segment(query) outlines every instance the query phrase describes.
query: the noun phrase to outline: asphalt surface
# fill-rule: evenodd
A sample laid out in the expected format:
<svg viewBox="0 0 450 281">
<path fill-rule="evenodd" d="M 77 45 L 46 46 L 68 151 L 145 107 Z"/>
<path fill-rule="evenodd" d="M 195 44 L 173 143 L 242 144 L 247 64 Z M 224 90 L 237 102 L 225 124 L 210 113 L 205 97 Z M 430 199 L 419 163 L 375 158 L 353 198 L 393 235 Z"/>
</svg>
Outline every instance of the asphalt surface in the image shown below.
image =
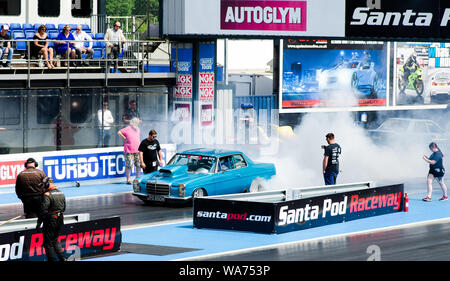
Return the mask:
<svg viewBox="0 0 450 281">
<path fill-rule="evenodd" d="M 250 249 L 236 253 L 228 253 L 205 257 L 204 259 L 210 261 L 302 261 L 345 261 L 349 260 L 360 261 L 371 260 L 394 261 L 408 261 L 413 260 L 428 261 L 441 260 L 450 261 L 450 218 L 432 222 L 416 223 L 411 225 L 396 227 L 385 230 L 378 230 L 355 234 L 343 235 L 332 237 L 265 247 L 258 249 Z M 92 219 L 96 219 L 114 216 L 120 216 L 123 229 L 149 225 L 181 221 L 186 221 L 192 219 L 192 208 L 191 204 L 178 205 L 154 204 L 148 205 L 144 203 L 129 192 L 122 193 L 74 198 L 68 198 L 66 214 L 89 213 Z M 0 221 L 7 220 L 23 213 L 21 203 L 0 205 Z M 411 194 L 417 193 L 423 193 L 423 183 L 410 184 L 405 184 L 405 190 Z M 440 194 L 438 186 L 435 197 Z M 130 248 L 137 246 L 129 244 Z"/>
<path fill-rule="evenodd" d="M 203 260 L 210 261 L 450 261 L 450 219 L 444 222 L 430 223 L 382 231 L 340 236 L 336 237 L 287 244 L 270 248 L 252 250 L 236 254 L 228 254 L 220 256 L 208 257 Z M 199 261 L 203 259 L 197 259 Z"/>
</svg>

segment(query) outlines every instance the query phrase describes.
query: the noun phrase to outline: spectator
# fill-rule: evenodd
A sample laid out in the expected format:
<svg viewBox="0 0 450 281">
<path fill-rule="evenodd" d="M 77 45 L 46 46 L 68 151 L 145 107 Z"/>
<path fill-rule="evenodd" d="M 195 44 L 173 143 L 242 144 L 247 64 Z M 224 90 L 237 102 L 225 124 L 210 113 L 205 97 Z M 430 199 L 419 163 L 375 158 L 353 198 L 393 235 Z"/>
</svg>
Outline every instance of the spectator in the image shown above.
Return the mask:
<svg viewBox="0 0 450 281">
<path fill-rule="evenodd" d="M 111 131 L 111 126 L 114 122 L 114 119 L 111 112 L 108 108 L 108 101 L 104 101 L 103 104 L 103 109 L 99 109 L 97 113 L 98 120 L 100 127 L 99 125 L 98 143 L 97 147 L 101 147 L 103 140 L 103 144 L 105 147 L 109 146 L 110 136 L 111 138 L 110 129 Z M 102 128 L 103 130 L 103 138 L 102 135 Z"/>
<path fill-rule="evenodd" d="M 51 69 L 55 67 L 53 63 L 53 48 L 49 47 L 48 46 L 48 35 L 46 32 L 46 27 L 45 25 L 41 25 L 38 29 L 33 38 L 33 42 L 30 43 L 30 54 L 32 58 L 38 58 L 39 54 L 42 54 L 45 60 L 46 64 L 49 69 Z"/>
<path fill-rule="evenodd" d="M 137 105 L 135 100 L 131 100 L 129 103 L 129 107 L 126 109 L 122 119 L 124 123 L 129 123 L 131 119 L 135 117 L 140 118 L 140 115 L 138 111 L 137 110 Z"/>
<path fill-rule="evenodd" d="M 444 177 L 445 173 L 445 169 L 443 165 L 443 159 L 444 155 L 438 146 L 434 141 L 429 144 L 429 148 L 432 152 L 429 158 L 424 154 L 423 158 L 429 165 L 429 171 L 427 177 L 427 187 L 428 191 L 427 196 L 422 200 L 425 201 L 430 202 L 433 188 L 432 184 L 434 179 L 436 179 L 440 186 L 443 192 L 443 196 L 438 200 L 443 201 L 448 201 L 447 187 L 445 184 Z"/>
<path fill-rule="evenodd" d="M 93 44 L 92 37 L 82 30 L 82 26 L 81 25 L 77 25 L 76 30 L 73 34 L 74 37 L 76 41 L 74 45 L 75 47 L 76 54 L 76 58 L 80 60 L 79 65 L 82 65 L 89 66 L 89 61 L 93 57 L 94 52 L 92 48 Z M 87 54 L 87 59 L 88 61 L 84 62 L 81 61 L 82 57 L 82 54 Z M 90 46 L 86 47 L 85 48 L 84 41 L 88 41 Z"/>
<path fill-rule="evenodd" d="M 69 25 L 65 25 L 62 31 L 58 36 L 56 39 L 56 49 L 58 54 L 62 56 L 67 60 L 70 54 L 71 59 L 75 59 L 76 52 L 75 51 L 74 42 L 73 42 L 75 39 L 73 35 L 70 31 L 71 31 L 71 29 Z M 75 62 L 72 62 L 72 66 L 76 66 Z M 65 62 L 63 66 L 67 66 L 67 62 Z"/>
<path fill-rule="evenodd" d="M 140 169 L 139 150 L 138 150 L 140 143 L 140 130 L 139 125 L 141 121 L 136 117 L 130 120 L 130 125 L 122 129 L 117 134 L 124 139 L 124 150 L 126 166 L 125 169 L 126 174 L 127 184 L 132 184 L 130 177 L 133 164 L 136 168 L 136 176 L 139 177 L 140 175 Z"/>
<path fill-rule="evenodd" d="M 10 68 L 14 50 L 11 46 L 11 37 L 8 35 L 9 27 L 8 25 L 2 25 L 1 31 L 0 34 L 0 41 L 4 41 L 1 43 L 0 56 L 0 61 L 3 62 L 3 56 L 8 53 L 7 62 L 3 64 L 2 65 Z"/>
<path fill-rule="evenodd" d="M 119 21 L 114 22 L 114 27 L 107 30 L 105 35 L 106 47 L 106 51 L 109 57 L 110 58 L 114 59 L 114 72 L 117 72 L 118 62 L 117 60 L 122 48 L 122 44 L 126 42 L 126 40 L 121 29 L 120 30 L 121 25 Z M 110 63 L 109 61 L 107 67 L 109 70 Z"/>
</svg>

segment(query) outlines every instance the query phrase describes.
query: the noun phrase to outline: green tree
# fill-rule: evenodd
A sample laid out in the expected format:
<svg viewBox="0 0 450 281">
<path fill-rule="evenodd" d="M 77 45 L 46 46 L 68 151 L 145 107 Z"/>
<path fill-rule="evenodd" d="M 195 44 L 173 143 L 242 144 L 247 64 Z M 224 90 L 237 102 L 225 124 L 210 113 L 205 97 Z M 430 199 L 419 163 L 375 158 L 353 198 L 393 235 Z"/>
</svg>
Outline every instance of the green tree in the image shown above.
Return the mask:
<svg viewBox="0 0 450 281">
<path fill-rule="evenodd" d="M 134 0 L 107 0 L 106 3 L 106 12 L 108 16 L 131 16 L 134 6 Z"/>
</svg>

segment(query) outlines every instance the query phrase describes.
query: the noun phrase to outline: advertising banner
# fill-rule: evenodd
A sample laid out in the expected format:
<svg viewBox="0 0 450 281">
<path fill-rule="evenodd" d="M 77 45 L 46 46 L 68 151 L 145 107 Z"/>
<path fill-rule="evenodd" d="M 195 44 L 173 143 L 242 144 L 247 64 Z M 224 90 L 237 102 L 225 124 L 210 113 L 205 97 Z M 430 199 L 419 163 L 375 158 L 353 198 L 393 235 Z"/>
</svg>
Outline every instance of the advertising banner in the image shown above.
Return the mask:
<svg viewBox="0 0 450 281">
<path fill-rule="evenodd" d="M 42 169 L 48 177 L 52 177 L 57 183 L 94 180 L 103 180 L 106 182 L 116 182 L 121 180 L 125 175 L 125 160 L 123 151 L 123 147 L 111 147 L 109 148 L 58 151 L 21 154 L 0 155 L 0 187 L 15 185 L 17 176 L 24 168 L 24 164 L 27 158 L 32 157 L 38 162 L 38 169 Z M 163 157 L 162 161 L 165 165 L 176 152 L 176 145 L 172 144 L 161 144 L 161 148 Z M 132 175 L 136 174 L 133 168 Z"/>
<path fill-rule="evenodd" d="M 399 42 L 395 44 L 395 57 L 394 70 L 396 74 L 394 84 L 395 105 L 401 105 L 441 104 L 447 104 L 449 100 L 450 88 L 450 43 L 404 42 Z"/>
<path fill-rule="evenodd" d="M 211 228 L 239 230 L 267 233 L 282 233 L 348 221 L 403 211 L 403 202 L 404 188 L 403 184 L 399 184 L 342 193 L 335 193 L 328 195 L 276 202 L 271 202 L 244 200 L 232 200 L 200 198 L 194 198 L 194 227 L 201 228 Z"/>
<path fill-rule="evenodd" d="M 359 37 L 363 37 L 399 39 L 405 39 L 409 38 L 413 40 L 418 38 L 425 39 L 429 38 L 442 39 L 447 38 L 450 31 L 450 2 L 443 0 L 429 0 L 425 1 L 407 0 L 400 1 L 378 0 L 347 0 L 345 4 L 346 6 L 346 22 L 345 35 L 352 38 Z"/>
<path fill-rule="evenodd" d="M 58 240 L 68 259 L 77 259 L 85 257 L 115 252 L 119 251 L 122 240 L 120 224 L 120 217 L 111 217 L 113 218 L 102 219 L 64 225 Z M 45 252 L 43 245 L 43 234 L 37 232 L 34 228 L 29 230 L 19 231 L 0 234 L 0 261 L 42 261 L 46 259 Z"/>
<path fill-rule="evenodd" d="M 199 46 L 199 101 L 214 101 L 215 77 L 214 78 L 215 64 L 215 44 L 211 43 L 200 43 Z"/>
<path fill-rule="evenodd" d="M 252 35 L 277 37 L 290 36 L 314 36 L 345 37 L 345 0 L 239 0 L 163 0 L 163 16 L 164 20 L 162 26 L 163 34 L 168 35 L 187 36 L 198 35 L 214 37 L 218 35 L 227 36 L 241 35 L 246 36 Z"/>
<path fill-rule="evenodd" d="M 179 47 L 177 48 L 172 48 L 171 52 L 174 59 L 171 66 L 171 72 L 178 71 L 177 80 L 177 84 L 174 88 L 174 92 L 173 94 L 174 98 L 181 98 L 192 99 L 192 84 L 193 86 L 192 77 L 193 71 L 192 64 L 192 60 L 193 56 L 192 51 L 194 50 L 190 47 Z M 179 58 L 178 59 L 178 63 L 176 63 L 175 57 Z"/>
<path fill-rule="evenodd" d="M 281 105 L 281 109 L 292 109 L 320 107 L 382 106 L 386 106 L 387 73 L 388 47 L 387 43 L 374 41 L 331 40 L 319 39 L 283 39 Z"/>
</svg>

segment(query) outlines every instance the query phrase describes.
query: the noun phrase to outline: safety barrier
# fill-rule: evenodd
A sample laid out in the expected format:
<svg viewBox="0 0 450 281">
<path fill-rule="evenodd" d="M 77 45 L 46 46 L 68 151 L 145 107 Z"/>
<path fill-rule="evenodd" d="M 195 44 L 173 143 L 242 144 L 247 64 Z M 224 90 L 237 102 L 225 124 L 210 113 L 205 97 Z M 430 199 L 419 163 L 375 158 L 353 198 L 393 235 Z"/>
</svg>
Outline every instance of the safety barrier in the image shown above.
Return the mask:
<svg viewBox="0 0 450 281">
<path fill-rule="evenodd" d="M 400 184 L 376 187 L 372 187 L 370 182 L 365 183 L 355 183 L 330 186 L 321 186 L 263 192 L 194 198 L 193 225 L 197 228 L 207 228 L 239 230 L 267 233 L 282 233 L 349 221 L 374 216 L 404 211 L 404 185 Z"/>
</svg>

